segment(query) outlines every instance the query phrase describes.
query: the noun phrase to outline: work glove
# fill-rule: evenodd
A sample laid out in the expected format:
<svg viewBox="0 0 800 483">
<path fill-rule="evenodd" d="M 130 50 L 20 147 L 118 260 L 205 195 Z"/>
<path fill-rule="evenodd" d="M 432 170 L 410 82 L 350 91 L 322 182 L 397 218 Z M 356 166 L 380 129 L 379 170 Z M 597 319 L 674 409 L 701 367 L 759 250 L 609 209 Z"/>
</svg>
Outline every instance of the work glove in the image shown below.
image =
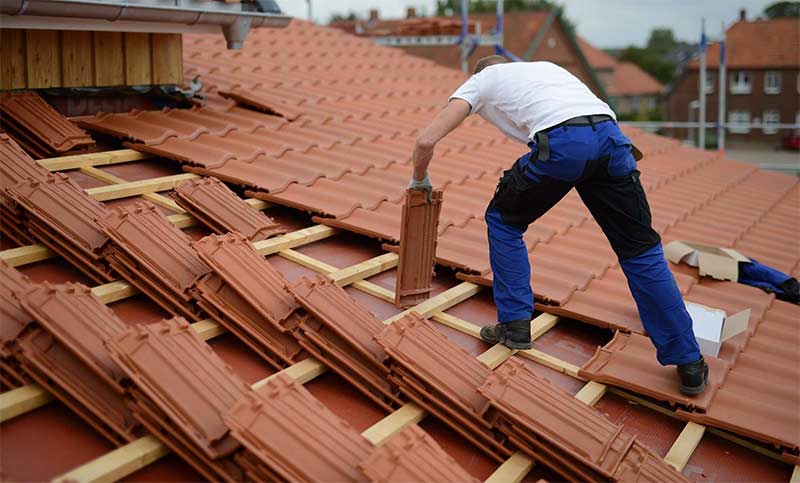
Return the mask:
<svg viewBox="0 0 800 483">
<path fill-rule="evenodd" d="M 411 190 L 415 190 L 424 191 L 427 196 L 427 200 L 430 204 L 432 201 L 432 192 L 433 188 L 429 177 L 426 173 L 425 179 L 417 181 L 412 177 L 408 187 Z"/>
</svg>

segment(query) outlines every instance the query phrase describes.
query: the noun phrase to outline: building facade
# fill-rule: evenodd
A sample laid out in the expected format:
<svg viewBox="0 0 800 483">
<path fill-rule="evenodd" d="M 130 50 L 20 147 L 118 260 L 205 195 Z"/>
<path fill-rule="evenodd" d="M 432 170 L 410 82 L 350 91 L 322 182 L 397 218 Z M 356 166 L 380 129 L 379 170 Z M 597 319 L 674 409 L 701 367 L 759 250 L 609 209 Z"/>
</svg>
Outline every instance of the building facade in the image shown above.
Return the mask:
<svg viewBox="0 0 800 483">
<path fill-rule="evenodd" d="M 800 22 L 796 19 L 781 19 L 748 21 L 743 17 L 727 30 L 727 68 L 725 121 L 729 123 L 765 123 L 762 128 L 732 127 L 727 130 L 727 138 L 734 141 L 745 140 L 777 144 L 786 136 L 791 134 L 790 130 L 770 126 L 770 124 L 800 124 Z M 676 81 L 668 96 L 668 119 L 675 121 L 697 120 L 696 103 L 699 93 L 699 60 L 695 57 Z M 706 108 L 706 121 L 717 122 L 719 103 L 719 72 L 720 46 L 712 43 L 707 51 Z M 690 138 L 695 134 L 688 130 L 681 130 L 678 136 Z M 713 141 L 715 133 L 710 130 L 708 134 Z"/>
</svg>

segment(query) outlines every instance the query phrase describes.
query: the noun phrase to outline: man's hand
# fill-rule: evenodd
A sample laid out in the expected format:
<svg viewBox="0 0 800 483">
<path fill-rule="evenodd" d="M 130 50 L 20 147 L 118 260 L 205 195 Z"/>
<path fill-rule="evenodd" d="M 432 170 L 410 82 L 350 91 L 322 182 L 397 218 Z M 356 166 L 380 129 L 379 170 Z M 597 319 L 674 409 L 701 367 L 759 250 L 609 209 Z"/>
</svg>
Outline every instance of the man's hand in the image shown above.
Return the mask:
<svg viewBox="0 0 800 483">
<path fill-rule="evenodd" d="M 426 193 L 428 202 L 431 203 L 432 201 L 432 191 L 433 189 L 432 184 L 427 174 L 426 174 L 423 180 L 417 180 L 412 177 L 408 187 L 411 190 L 417 190 L 422 191 Z"/>
</svg>

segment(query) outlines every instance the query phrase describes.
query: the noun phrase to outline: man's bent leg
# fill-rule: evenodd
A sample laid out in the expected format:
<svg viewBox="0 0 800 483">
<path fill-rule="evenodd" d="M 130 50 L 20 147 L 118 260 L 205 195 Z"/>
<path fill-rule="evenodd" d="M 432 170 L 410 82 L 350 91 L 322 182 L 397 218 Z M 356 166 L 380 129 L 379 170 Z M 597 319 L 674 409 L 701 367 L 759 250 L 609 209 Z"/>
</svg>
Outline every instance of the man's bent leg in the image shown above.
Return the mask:
<svg viewBox="0 0 800 483">
<path fill-rule="evenodd" d="M 488 234 L 490 262 L 493 273 L 493 294 L 498 313 L 498 321 L 502 323 L 531 318 L 533 311 L 533 294 L 530 282 L 530 268 L 527 249 L 523 239 L 524 230 L 504 223 L 498 211 L 492 210 L 485 214 Z"/>
<path fill-rule="evenodd" d="M 619 261 L 627 278 L 630 289 L 638 308 L 641 320 L 644 327 L 656 348 L 658 361 L 663 365 L 679 365 L 688 364 L 699 360 L 701 356 L 692 328 L 692 321 L 687 311 L 681 294 L 664 257 L 660 242 L 652 248 L 637 256 Z"/>
</svg>

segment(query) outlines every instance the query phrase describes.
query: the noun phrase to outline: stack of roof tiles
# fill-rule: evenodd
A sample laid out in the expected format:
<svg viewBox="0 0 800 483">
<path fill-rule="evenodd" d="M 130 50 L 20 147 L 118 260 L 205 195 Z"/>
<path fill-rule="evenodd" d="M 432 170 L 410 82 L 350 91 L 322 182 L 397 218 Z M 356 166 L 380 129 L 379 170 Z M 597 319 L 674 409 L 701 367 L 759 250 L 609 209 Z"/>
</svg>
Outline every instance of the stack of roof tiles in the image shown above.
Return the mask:
<svg viewBox="0 0 800 483">
<path fill-rule="evenodd" d="M 201 320 L 201 311 L 193 301 L 190 290 L 200 277 L 210 272 L 210 268 L 200 259 L 191 246 L 191 239 L 167 219 L 155 205 L 147 201 L 140 201 L 131 206 L 112 209 L 98 221 L 109 240 L 104 249 L 105 258 L 115 272 L 149 296 L 171 314 L 183 316 L 194 321 Z"/>
<path fill-rule="evenodd" d="M 21 308 L 34 324 L 27 325 L 14 342 L 15 356 L 27 374 L 65 404 L 110 441 L 118 444 L 131 441 L 140 435 L 136 421 L 124 403 L 120 369 L 110 358 L 104 345 L 105 341 L 125 331 L 126 325 L 93 295 L 88 287 L 78 284 L 54 285 L 44 284 L 31 286 L 14 292 Z"/>
<path fill-rule="evenodd" d="M 312 279 L 305 277 L 291 287 L 291 292 L 302 307 L 308 312 L 309 316 L 302 321 L 296 334 L 301 345 L 378 404 L 390 410 L 401 401 L 387 377 L 389 371 L 385 364 L 388 355 L 374 339 L 384 328 L 383 324 L 369 311 L 350 297 L 343 289 L 321 274 Z"/>
<path fill-rule="evenodd" d="M 304 355 L 302 348 L 291 334 L 300 323 L 296 302 L 286 288 L 287 283 L 279 272 L 262 256 L 256 252 L 251 242 L 241 234 L 231 233 L 226 235 L 211 235 L 193 244 L 198 256 L 211 269 L 211 273 L 197 280 L 195 287 L 195 298 L 200 306 L 217 321 L 237 336 L 265 360 L 279 369 L 299 360 Z"/>
<path fill-rule="evenodd" d="M 56 111 L 35 92 L 22 91 L 18 92 L 0 92 L 0 126 L 20 144 L 29 153 L 39 159 L 59 155 L 75 149 L 82 148 L 94 145 L 94 140 L 88 135 Z"/>
<path fill-rule="evenodd" d="M 0 133 L 0 232 L 21 245 L 29 244 L 34 238 L 24 225 L 24 214 L 21 208 L 17 206 L 8 194 L 8 188 L 29 179 L 40 180 L 47 178 L 48 171 L 35 162 L 15 141 L 4 133 Z"/>
<path fill-rule="evenodd" d="M 14 297 L 14 293 L 28 288 L 31 284 L 30 279 L 14 268 L 9 266 L 6 262 L 0 260 L 0 318 L 3 322 L 0 326 L 0 384 L 4 390 L 20 386 L 30 381 L 30 379 L 19 365 L 13 349 L 16 340 L 31 320 L 30 316 L 20 307 L 18 300 Z"/>
</svg>

